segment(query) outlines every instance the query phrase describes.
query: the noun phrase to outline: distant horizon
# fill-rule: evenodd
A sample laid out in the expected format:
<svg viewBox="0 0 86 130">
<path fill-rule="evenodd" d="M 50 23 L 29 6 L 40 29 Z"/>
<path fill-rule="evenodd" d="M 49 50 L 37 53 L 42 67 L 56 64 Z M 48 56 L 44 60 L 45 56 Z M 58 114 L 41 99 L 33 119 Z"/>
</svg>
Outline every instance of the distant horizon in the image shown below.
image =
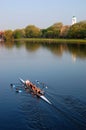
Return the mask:
<svg viewBox="0 0 86 130">
<path fill-rule="evenodd" d="M 20 29 L 24 28 L 29 25 L 34 25 L 40 28 L 40 29 L 44 29 L 54 24 L 55 23 L 62 22 L 64 26 L 65 25 L 71 25 L 72 23 L 72 17 L 75 16 L 76 16 L 78 22 L 86 20 L 86 14 L 85 16 L 86 8 L 86 1 L 76 0 L 77 1 L 73 0 L 72 1 L 66 0 L 67 1 L 63 0 L 40 0 L 42 1 L 38 0 L 34 1 L 35 0 L 4 0 L 0 2 L 1 7 L 0 8 L 0 30 L 6 30 L 11 29 L 9 30 L 14 30 L 19 28 Z"/>
</svg>

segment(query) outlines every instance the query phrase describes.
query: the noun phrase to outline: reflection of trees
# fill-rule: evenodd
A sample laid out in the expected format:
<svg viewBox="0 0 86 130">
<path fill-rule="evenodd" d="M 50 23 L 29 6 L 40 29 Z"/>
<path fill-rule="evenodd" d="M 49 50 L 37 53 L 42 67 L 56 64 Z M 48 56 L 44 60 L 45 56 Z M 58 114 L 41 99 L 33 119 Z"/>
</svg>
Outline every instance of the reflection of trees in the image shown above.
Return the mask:
<svg viewBox="0 0 86 130">
<path fill-rule="evenodd" d="M 67 50 L 67 46 L 64 44 L 65 45 L 61 44 L 58 44 L 54 43 L 50 44 L 46 43 L 47 44 L 42 44 L 44 48 L 45 47 L 49 50 L 54 54 L 58 56 L 62 56 L 62 55 L 65 49 L 65 52 Z"/>
<path fill-rule="evenodd" d="M 61 55 L 65 52 L 68 52 L 72 54 L 72 56 L 75 56 L 81 58 L 86 58 L 86 45 L 78 44 L 58 44 L 54 43 L 56 44 L 42 44 L 42 46 L 46 48 L 52 52 L 54 54 L 58 56 L 63 56 Z"/>
<path fill-rule="evenodd" d="M 19 48 L 22 46 L 26 46 L 25 47 L 28 51 L 33 52 L 37 50 L 40 46 L 42 44 L 38 43 L 35 43 L 27 41 L 16 41 L 15 44 L 16 47 Z"/>
<path fill-rule="evenodd" d="M 77 57 L 82 58 L 86 58 L 86 45 L 78 44 L 68 44 L 67 47 L 68 45 L 68 50 L 71 54 L 72 52 L 73 57 L 75 55 Z"/>
<path fill-rule="evenodd" d="M 14 44 L 15 43 L 10 41 L 8 42 L 3 43 L 5 47 L 10 49 L 13 48 Z"/>
<path fill-rule="evenodd" d="M 23 41 L 15 41 L 15 45 L 18 49 L 19 48 L 26 43 Z"/>
<path fill-rule="evenodd" d="M 38 42 L 40 43 L 33 42 L 23 41 L 18 41 L 16 42 L 11 42 L 1 43 L 0 46 L 3 46 L 10 49 L 14 47 L 15 45 L 17 49 L 18 48 L 22 47 L 22 46 L 26 48 L 26 50 L 30 51 L 31 52 L 35 52 L 36 51 L 41 47 L 48 49 L 52 53 L 57 56 L 61 57 L 62 56 L 64 52 L 68 52 L 71 53 L 71 54 L 73 58 L 74 59 L 78 57 L 81 58 L 85 59 L 86 57 L 86 45 L 84 44 L 73 44 L 69 43 L 69 44 L 64 43 L 66 44 L 60 43 L 45 43 L 47 42 L 43 43 Z"/>
<path fill-rule="evenodd" d="M 25 44 L 26 49 L 30 51 L 31 52 L 33 52 L 39 49 L 41 45 L 40 43 L 35 43 L 26 41 Z"/>
</svg>

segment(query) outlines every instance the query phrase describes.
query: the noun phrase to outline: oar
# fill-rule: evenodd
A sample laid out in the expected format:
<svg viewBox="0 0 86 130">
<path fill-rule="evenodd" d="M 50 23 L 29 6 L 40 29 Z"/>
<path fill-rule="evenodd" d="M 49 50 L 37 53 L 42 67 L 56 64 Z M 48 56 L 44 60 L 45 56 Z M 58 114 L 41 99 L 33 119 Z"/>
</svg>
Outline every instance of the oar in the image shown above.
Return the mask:
<svg viewBox="0 0 86 130">
<path fill-rule="evenodd" d="M 16 92 L 21 93 L 22 91 L 23 90 L 17 89 L 16 88 Z"/>
<path fill-rule="evenodd" d="M 13 88 L 22 86 L 22 84 L 18 83 L 12 83 L 9 85 Z"/>
<path fill-rule="evenodd" d="M 45 83 L 41 82 L 37 80 L 36 79 L 37 84 L 42 85 L 44 86 L 40 89 L 43 90 L 44 88 L 48 88 L 49 87 L 45 86 Z"/>
</svg>

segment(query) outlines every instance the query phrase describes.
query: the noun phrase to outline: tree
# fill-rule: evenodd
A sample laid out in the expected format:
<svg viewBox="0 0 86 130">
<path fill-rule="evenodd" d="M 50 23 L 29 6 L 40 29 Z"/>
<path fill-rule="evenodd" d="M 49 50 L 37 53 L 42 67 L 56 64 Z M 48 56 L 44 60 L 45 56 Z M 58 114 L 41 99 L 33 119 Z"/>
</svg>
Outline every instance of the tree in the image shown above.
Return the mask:
<svg viewBox="0 0 86 130">
<path fill-rule="evenodd" d="M 30 25 L 25 28 L 25 33 L 27 38 L 33 38 L 34 37 L 35 38 L 40 37 L 41 33 L 40 29 L 37 27 L 33 25 Z"/>
<path fill-rule="evenodd" d="M 41 36 L 42 38 L 46 38 L 47 29 L 41 29 Z"/>
<path fill-rule="evenodd" d="M 67 38 L 68 34 L 68 33 L 70 26 L 63 26 L 60 31 L 60 38 Z"/>
<path fill-rule="evenodd" d="M 16 29 L 16 31 L 15 29 L 13 33 L 14 37 L 14 38 L 18 39 L 19 38 L 24 38 L 25 36 L 25 30 L 23 29 Z"/>
<path fill-rule="evenodd" d="M 6 30 L 4 33 L 4 39 L 7 41 L 12 41 L 14 39 L 13 35 L 13 31 L 11 30 Z"/>
<path fill-rule="evenodd" d="M 56 23 L 46 29 L 45 33 L 45 37 L 52 38 L 58 38 L 60 34 L 61 29 L 63 25 L 62 23 Z"/>
<path fill-rule="evenodd" d="M 82 21 L 82 22 L 77 23 L 71 26 L 68 33 L 68 37 L 71 38 L 86 38 L 86 21 Z"/>
<path fill-rule="evenodd" d="M 53 31 L 57 30 L 60 30 L 62 28 L 63 24 L 60 22 L 58 23 L 56 23 L 49 27 L 48 29 L 55 30 Z"/>
</svg>

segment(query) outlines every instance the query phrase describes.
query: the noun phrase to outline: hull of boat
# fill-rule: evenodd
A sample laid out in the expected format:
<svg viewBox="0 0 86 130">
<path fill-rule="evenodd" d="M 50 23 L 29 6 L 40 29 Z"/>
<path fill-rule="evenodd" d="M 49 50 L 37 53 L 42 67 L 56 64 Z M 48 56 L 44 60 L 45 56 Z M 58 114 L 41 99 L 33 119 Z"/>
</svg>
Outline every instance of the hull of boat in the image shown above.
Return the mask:
<svg viewBox="0 0 86 130">
<path fill-rule="evenodd" d="M 25 84 L 25 81 L 23 79 L 19 78 L 20 82 L 23 84 Z"/>
<path fill-rule="evenodd" d="M 52 104 L 45 96 L 41 95 L 40 98 L 47 102 L 47 103 Z"/>
</svg>

